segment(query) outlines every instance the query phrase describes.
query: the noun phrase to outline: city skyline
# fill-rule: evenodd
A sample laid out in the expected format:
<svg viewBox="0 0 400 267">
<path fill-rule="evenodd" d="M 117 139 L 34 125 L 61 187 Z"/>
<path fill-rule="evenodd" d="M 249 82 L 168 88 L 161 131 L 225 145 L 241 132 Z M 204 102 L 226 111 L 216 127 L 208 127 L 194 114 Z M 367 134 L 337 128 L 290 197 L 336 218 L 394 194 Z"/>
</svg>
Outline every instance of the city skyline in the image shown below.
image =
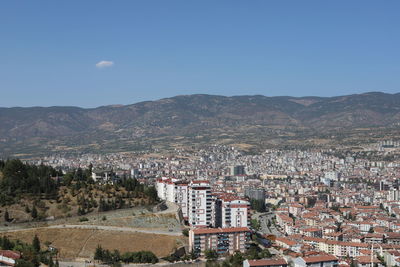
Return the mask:
<svg viewBox="0 0 400 267">
<path fill-rule="evenodd" d="M 156 0 L 18 1 L 0 0 L 0 265 L 14 267 L 144 266 L 265 267 L 400 267 L 400 53 L 400 1 L 391 0 L 378 2 L 370 0 L 305 1 L 225 0 L 216 1 Z"/>
</svg>

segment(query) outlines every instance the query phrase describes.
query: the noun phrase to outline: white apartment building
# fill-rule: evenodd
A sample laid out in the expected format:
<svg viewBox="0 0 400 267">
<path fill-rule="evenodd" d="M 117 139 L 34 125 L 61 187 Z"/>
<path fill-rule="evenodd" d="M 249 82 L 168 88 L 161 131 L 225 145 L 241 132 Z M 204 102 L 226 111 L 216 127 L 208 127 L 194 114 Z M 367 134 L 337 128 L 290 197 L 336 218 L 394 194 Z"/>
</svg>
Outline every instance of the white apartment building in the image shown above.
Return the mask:
<svg viewBox="0 0 400 267">
<path fill-rule="evenodd" d="M 215 205 L 215 214 L 214 225 L 217 227 L 227 228 L 230 227 L 248 227 L 249 223 L 249 215 L 250 217 L 249 210 L 250 204 L 247 200 L 243 199 L 231 194 L 218 194 Z"/>
<path fill-rule="evenodd" d="M 160 199 L 172 202 L 174 202 L 174 182 L 169 178 L 164 177 L 162 178 L 157 180 L 156 185 L 157 194 Z"/>
<path fill-rule="evenodd" d="M 189 189 L 189 201 L 188 220 L 190 225 L 197 227 L 206 227 L 210 225 L 212 221 L 212 202 L 211 188 L 209 182 L 204 180 L 196 180 L 190 182 Z"/>
<path fill-rule="evenodd" d="M 184 220 L 188 221 L 188 215 L 189 203 L 188 199 L 189 189 L 188 182 L 178 181 L 174 183 L 174 202 L 180 206 Z"/>
<path fill-rule="evenodd" d="M 179 205 L 182 211 L 183 218 L 188 221 L 188 183 L 180 180 L 163 177 L 163 178 L 157 180 L 156 187 L 158 196 L 160 199 L 175 203 Z"/>
<path fill-rule="evenodd" d="M 387 200 L 390 201 L 399 201 L 400 199 L 400 191 L 398 190 L 393 189 L 389 191 L 388 190 Z"/>
<path fill-rule="evenodd" d="M 163 178 L 157 180 L 156 187 L 158 196 L 160 199 L 175 203 L 179 205 L 182 211 L 183 218 L 192 226 L 197 227 L 207 227 L 211 225 L 224 228 L 236 227 L 248 227 L 250 221 L 249 216 L 250 203 L 245 199 L 240 198 L 232 194 L 218 194 L 214 197 L 211 192 L 211 188 L 209 181 L 201 180 L 195 180 L 190 182 L 182 181 L 172 178 Z"/>
</svg>

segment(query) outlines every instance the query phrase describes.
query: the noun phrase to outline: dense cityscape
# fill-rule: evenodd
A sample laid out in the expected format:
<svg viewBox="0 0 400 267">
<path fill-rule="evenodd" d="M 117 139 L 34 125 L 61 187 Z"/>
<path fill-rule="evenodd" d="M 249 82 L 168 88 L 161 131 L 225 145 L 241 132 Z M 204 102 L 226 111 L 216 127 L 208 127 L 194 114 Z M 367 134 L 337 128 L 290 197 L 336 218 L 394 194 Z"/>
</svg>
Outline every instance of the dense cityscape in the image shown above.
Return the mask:
<svg viewBox="0 0 400 267">
<path fill-rule="evenodd" d="M 399 150 L 399 142 L 385 141 L 366 146 L 363 151 L 343 150 L 339 151 L 327 150 L 268 150 L 259 155 L 248 155 L 233 147 L 216 145 L 197 151 L 178 150 L 166 156 L 153 153 L 144 154 L 116 153 L 100 155 L 90 154 L 75 156 L 52 156 L 37 160 L 30 160 L 31 164 L 51 166 L 64 172 L 78 168 L 92 168 L 91 178 L 97 184 L 117 184 L 119 180 L 135 178 L 141 183 L 155 187 L 159 200 L 178 205 L 178 213 L 183 229 L 187 229 L 188 240 L 186 253 L 192 253 L 201 258 L 212 258 L 211 252 L 215 252 L 215 257 L 222 259 L 239 252 L 244 253 L 256 245 L 268 251 L 268 258 L 244 260 L 244 266 L 309 266 L 315 264 L 323 266 L 396 266 L 400 260 L 400 160 L 385 161 L 388 155 L 396 155 Z M 370 160 L 372 154 L 382 160 Z"/>
<path fill-rule="evenodd" d="M 333 1 L 213 0 L 116 0 L 72 0 L 64 1 L 0 0 L 0 267 L 390 267 L 400 267 L 400 1 L 340 0 Z"/>
</svg>

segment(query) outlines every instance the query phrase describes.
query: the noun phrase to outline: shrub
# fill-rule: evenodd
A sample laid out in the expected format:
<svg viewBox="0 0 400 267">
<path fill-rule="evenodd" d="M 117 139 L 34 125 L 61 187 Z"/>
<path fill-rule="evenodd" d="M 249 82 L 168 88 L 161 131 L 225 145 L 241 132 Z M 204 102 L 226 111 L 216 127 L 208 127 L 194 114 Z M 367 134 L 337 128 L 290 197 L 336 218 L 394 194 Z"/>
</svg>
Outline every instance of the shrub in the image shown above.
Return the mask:
<svg viewBox="0 0 400 267">
<path fill-rule="evenodd" d="M 85 222 L 90 220 L 86 217 L 83 217 L 79 218 L 80 223 L 81 222 Z"/>
<path fill-rule="evenodd" d="M 183 231 L 182 229 L 182 234 L 187 237 L 189 236 L 189 230 L 188 229 L 184 229 Z"/>
</svg>

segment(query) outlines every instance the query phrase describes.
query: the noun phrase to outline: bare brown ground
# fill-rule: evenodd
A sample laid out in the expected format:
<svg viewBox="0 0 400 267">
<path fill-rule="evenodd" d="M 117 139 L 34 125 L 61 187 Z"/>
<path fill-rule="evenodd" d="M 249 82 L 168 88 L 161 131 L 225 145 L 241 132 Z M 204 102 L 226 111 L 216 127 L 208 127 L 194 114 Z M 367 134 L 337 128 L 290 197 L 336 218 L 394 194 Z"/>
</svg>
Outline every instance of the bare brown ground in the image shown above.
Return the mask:
<svg viewBox="0 0 400 267">
<path fill-rule="evenodd" d="M 19 239 L 22 241 L 30 243 L 36 233 L 41 241 L 41 243 L 44 250 L 46 241 L 51 242 L 52 246 L 58 248 L 60 253 L 59 256 L 63 259 L 88 258 L 92 258 L 96 248 L 99 245 L 106 249 L 112 250 L 117 249 L 122 253 L 130 251 L 135 251 L 146 250 L 151 251 L 160 257 L 168 255 L 187 241 L 184 237 L 176 237 L 163 235 L 140 233 L 131 233 L 115 231 L 111 231 L 84 229 L 58 229 L 38 228 L 40 229 L 24 230 L 2 234 L 12 239 Z"/>
</svg>

